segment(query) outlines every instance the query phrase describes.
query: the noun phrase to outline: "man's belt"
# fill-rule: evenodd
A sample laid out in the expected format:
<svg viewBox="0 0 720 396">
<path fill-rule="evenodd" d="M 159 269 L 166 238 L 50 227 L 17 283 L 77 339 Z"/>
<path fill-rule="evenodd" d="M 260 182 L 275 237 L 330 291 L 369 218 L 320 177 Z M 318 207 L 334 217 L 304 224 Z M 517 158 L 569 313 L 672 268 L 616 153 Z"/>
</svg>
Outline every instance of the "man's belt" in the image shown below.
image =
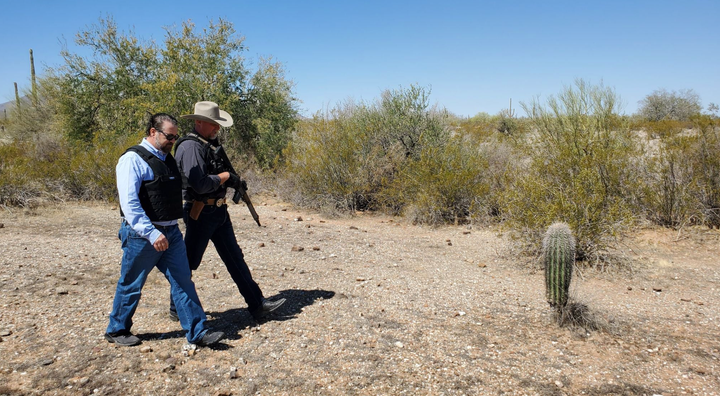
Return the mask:
<svg viewBox="0 0 720 396">
<path fill-rule="evenodd" d="M 205 205 L 209 205 L 219 207 L 220 207 L 227 203 L 225 198 L 218 198 L 216 199 L 207 199 L 203 201 L 198 200 L 190 201 L 188 202 L 192 202 L 192 206 L 189 214 L 190 218 L 197 221 L 202 210 Z"/>
<path fill-rule="evenodd" d="M 219 207 L 225 204 L 226 203 L 226 199 L 224 198 L 219 198 L 217 199 L 209 199 L 205 200 L 205 204 L 208 205 L 213 205 Z"/>
</svg>

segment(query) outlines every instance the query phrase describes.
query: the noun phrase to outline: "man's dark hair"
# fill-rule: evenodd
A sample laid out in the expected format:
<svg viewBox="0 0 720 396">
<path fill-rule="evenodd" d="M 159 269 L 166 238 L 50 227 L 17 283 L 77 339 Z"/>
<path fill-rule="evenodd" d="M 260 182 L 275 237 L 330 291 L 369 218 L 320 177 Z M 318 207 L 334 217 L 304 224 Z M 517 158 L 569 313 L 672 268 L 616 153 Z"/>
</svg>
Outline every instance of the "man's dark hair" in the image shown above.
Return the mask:
<svg viewBox="0 0 720 396">
<path fill-rule="evenodd" d="M 146 133 L 147 137 L 150 135 L 150 131 L 153 127 L 157 130 L 162 130 L 161 128 L 164 122 L 171 122 L 175 126 L 177 126 L 178 122 L 175 117 L 166 113 L 157 113 L 150 116 L 147 126 Z"/>
</svg>

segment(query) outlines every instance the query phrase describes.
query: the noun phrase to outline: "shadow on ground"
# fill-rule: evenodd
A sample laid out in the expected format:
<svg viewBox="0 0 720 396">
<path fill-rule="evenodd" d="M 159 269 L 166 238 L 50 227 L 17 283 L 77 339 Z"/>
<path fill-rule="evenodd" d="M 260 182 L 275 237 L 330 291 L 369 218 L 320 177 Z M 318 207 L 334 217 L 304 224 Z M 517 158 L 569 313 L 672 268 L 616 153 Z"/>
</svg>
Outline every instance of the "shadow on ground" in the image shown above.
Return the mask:
<svg viewBox="0 0 720 396">
<path fill-rule="evenodd" d="M 262 321 L 283 321 L 296 318 L 302 311 L 304 307 L 314 304 L 318 300 L 329 299 L 335 297 L 335 292 L 323 290 L 305 290 L 292 289 L 281 291 L 273 296 L 266 296 L 269 300 L 286 299 L 286 303 Z M 240 331 L 254 326 L 258 324 L 246 308 L 236 308 L 223 311 L 205 311 L 210 318 L 207 322 L 207 327 L 213 331 L 223 331 L 226 335 L 225 339 L 234 340 L 241 338 Z M 186 337 L 183 330 L 169 332 L 137 334 L 139 338 L 144 341 L 156 339 L 181 338 Z M 227 349 L 231 347 L 222 343 L 212 348 L 217 349 Z"/>
</svg>

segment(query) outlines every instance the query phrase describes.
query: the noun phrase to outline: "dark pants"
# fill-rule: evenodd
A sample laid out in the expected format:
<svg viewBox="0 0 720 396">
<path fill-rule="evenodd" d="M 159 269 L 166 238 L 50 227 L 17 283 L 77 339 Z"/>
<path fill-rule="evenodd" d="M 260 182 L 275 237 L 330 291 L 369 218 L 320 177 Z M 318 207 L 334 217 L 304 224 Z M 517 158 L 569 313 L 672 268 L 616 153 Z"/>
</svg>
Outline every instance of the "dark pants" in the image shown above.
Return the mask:
<svg viewBox="0 0 720 396">
<path fill-rule="evenodd" d="M 253 311 L 262 305 L 263 297 L 262 291 L 254 280 L 244 259 L 244 255 L 236 240 L 233 227 L 225 204 L 220 207 L 212 206 L 205 206 L 197 220 L 189 219 L 189 213 L 191 206 L 186 204 L 184 208 L 184 220 L 186 225 L 185 242 L 190 270 L 197 270 L 209 242 L 211 239 L 219 255 L 246 302 L 249 310 Z M 175 311 L 174 302 L 171 298 L 171 311 Z"/>
</svg>

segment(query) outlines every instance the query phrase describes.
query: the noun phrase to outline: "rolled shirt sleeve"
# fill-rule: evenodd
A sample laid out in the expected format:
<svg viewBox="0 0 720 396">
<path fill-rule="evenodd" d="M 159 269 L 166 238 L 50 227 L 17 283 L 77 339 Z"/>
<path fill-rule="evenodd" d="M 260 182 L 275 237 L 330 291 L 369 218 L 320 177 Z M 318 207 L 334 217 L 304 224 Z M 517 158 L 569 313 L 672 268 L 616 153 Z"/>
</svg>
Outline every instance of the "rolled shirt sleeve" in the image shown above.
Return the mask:
<svg viewBox="0 0 720 396">
<path fill-rule="evenodd" d="M 205 160 L 202 156 L 203 150 L 203 145 L 196 141 L 188 140 L 177 146 L 175 157 L 181 171 L 187 176 L 189 186 L 198 194 L 208 194 L 220 188 L 221 180 L 219 176 L 215 175 L 209 175 L 207 165 Z"/>
</svg>

